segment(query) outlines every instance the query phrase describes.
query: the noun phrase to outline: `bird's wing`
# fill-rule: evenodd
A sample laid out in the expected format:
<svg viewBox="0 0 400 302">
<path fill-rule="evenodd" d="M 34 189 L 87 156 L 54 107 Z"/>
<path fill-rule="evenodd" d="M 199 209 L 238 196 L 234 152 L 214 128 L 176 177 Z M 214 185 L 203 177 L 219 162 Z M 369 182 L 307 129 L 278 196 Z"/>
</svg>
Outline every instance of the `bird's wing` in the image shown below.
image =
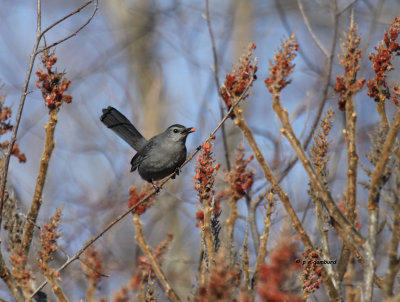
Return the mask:
<svg viewBox="0 0 400 302">
<path fill-rule="evenodd" d="M 112 130 L 124 140 L 137 151 L 142 149 L 146 145 L 147 141 L 134 126 L 125 116 L 116 109 L 110 106 L 104 109 L 103 108 L 103 113 L 100 119 L 106 126 Z"/>
<path fill-rule="evenodd" d="M 140 152 L 136 153 L 134 157 L 132 158 L 131 163 L 131 172 L 135 171 L 138 167 L 141 161 L 142 161 L 142 157 L 140 153 L 138 153 Z"/>
<path fill-rule="evenodd" d="M 146 159 L 149 155 L 151 149 L 154 144 L 153 140 L 150 140 L 142 149 L 138 151 L 132 159 L 131 162 L 131 172 L 135 171 L 139 166 L 142 161 Z"/>
</svg>

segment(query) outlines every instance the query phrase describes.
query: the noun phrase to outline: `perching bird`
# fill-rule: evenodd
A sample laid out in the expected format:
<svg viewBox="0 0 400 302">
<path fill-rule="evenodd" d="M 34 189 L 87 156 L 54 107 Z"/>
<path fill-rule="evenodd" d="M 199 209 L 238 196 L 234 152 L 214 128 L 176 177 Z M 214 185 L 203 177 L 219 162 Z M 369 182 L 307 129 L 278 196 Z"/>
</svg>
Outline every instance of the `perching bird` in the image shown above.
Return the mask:
<svg viewBox="0 0 400 302">
<path fill-rule="evenodd" d="M 149 140 L 146 140 L 128 119 L 116 109 L 110 106 L 102 111 L 103 113 L 100 119 L 105 125 L 116 133 L 132 147 L 137 151 L 131 162 L 131 172 L 138 170 L 140 176 L 145 180 L 153 184 L 154 188 L 159 192 L 159 188 L 152 181 L 162 179 L 174 172 L 179 173 L 179 167 L 186 161 L 187 152 L 185 144 L 188 134 L 194 132 L 195 128 L 191 127 L 187 128 L 179 124 L 175 124 L 169 127 L 163 132 L 153 137 Z"/>
</svg>

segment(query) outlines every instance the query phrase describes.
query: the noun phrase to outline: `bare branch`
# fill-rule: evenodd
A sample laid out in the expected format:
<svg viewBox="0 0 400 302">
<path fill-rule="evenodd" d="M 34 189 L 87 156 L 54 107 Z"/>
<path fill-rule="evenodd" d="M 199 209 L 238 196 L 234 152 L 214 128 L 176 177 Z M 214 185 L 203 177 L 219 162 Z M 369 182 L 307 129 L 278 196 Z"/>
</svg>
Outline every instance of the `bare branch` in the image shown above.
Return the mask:
<svg viewBox="0 0 400 302">
<path fill-rule="evenodd" d="M 221 99 L 219 90 L 221 86 L 220 87 L 219 74 L 219 68 L 218 57 L 216 49 L 216 45 L 214 35 L 213 33 L 210 19 L 209 0 L 206 0 L 206 20 L 209 33 L 211 41 L 214 64 L 214 76 L 217 89 L 217 91 L 219 98 L 220 117 L 222 120 L 224 110 L 223 103 Z M 226 132 L 225 128 L 225 124 L 223 124 L 221 130 L 225 156 L 226 165 L 229 172 L 230 168 L 231 170 L 230 164 L 228 148 Z"/>
<path fill-rule="evenodd" d="M 303 5 L 302 0 L 297 0 L 298 5 L 303 18 L 305 24 L 311 36 L 315 43 L 320 49 L 325 56 L 325 57 L 329 57 L 329 53 L 328 52 L 324 47 L 321 42 L 317 37 L 313 31 L 308 18 L 305 13 Z"/>
<path fill-rule="evenodd" d="M 91 15 L 83 25 L 81 26 L 71 34 L 49 45 L 38 50 L 38 54 L 43 52 L 59 44 L 64 42 L 69 39 L 75 36 L 84 28 L 90 23 L 96 13 L 98 9 L 98 0 L 90 0 L 82 6 L 75 11 L 66 16 L 47 28 L 48 29 L 44 30 L 41 36 L 43 37 L 46 32 L 58 24 L 79 12 L 88 5 L 93 2 L 95 7 Z"/>
</svg>

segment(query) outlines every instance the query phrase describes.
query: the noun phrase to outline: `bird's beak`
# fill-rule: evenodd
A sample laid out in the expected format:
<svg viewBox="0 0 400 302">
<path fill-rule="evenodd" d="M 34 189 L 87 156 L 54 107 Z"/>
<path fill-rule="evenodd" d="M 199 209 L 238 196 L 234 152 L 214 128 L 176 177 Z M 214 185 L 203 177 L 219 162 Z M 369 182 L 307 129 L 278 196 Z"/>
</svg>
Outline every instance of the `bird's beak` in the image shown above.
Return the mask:
<svg viewBox="0 0 400 302">
<path fill-rule="evenodd" d="M 195 128 L 193 127 L 188 127 L 190 128 L 186 128 L 185 132 L 188 134 L 194 132 L 195 132 Z"/>
</svg>

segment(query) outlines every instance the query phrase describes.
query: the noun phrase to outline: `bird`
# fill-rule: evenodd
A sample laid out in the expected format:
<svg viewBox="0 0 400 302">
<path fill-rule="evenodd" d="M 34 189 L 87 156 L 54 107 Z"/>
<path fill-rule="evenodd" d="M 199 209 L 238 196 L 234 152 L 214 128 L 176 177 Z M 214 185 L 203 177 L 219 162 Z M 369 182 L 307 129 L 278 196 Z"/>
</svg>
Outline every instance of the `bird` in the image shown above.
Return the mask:
<svg viewBox="0 0 400 302">
<path fill-rule="evenodd" d="M 174 124 L 170 126 L 163 132 L 153 137 L 149 140 L 146 140 L 130 121 L 120 112 L 109 105 L 107 108 L 102 109 L 102 114 L 100 118 L 101 122 L 118 135 L 134 149 L 137 151 L 131 161 L 131 172 L 137 170 L 142 179 L 152 184 L 157 193 L 160 189 L 153 181 L 162 179 L 174 172 L 178 175 L 180 166 L 185 162 L 187 156 L 186 141 L 188 135 L 196 130 L 194 127 L 188 127 L 178 124 Z"/>
</svg>

